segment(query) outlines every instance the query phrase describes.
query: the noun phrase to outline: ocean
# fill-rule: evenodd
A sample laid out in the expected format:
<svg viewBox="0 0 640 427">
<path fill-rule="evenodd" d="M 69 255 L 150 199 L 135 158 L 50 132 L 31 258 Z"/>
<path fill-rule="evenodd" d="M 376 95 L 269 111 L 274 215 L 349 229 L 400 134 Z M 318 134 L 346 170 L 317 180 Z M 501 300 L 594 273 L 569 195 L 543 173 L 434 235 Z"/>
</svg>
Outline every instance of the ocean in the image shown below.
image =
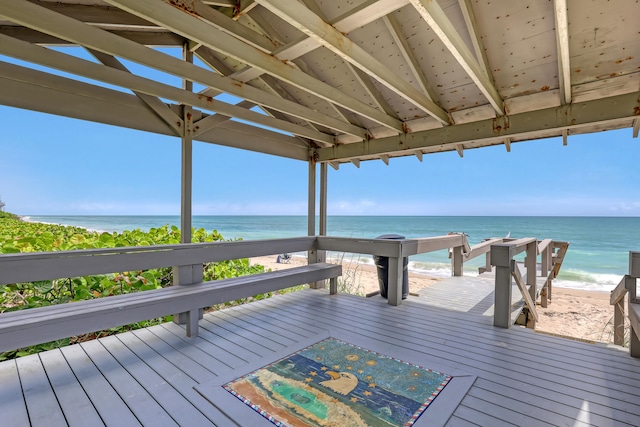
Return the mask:
<svg viewBox="0 0 640 427">
<path fill-rule="evenodd" d="M 640 251 L 640 217 L 488 217 L 436 216 L 416 217 L 394 216 L 328 216 L 328 236 L 371 238 L 386 234 L 397 234 L 410 238 L 439 236 L 452 232 L 461 232 L 466 234 L 471 245 L 477 244 L 486 238 L 510 236 L 514 238 L 526 237 L 547 238 L 571 243 L 555 286 L 587 290 L 610 291 L 617 285 L 624 274 L 628 272 L 629 251 Z M 307 220 L 305 216 L 193 216 L 193 226 L 211 231 L 215 229 L 228 239 L 237 238 L 252 240 L 303 236 L 307 234 Z M 79 226 L 98 231 L 146 230 L 167 224 L 179 226 L 179 216 L 34 216 L 23 218 L 30 221 Z M 440 277 L 448 277 L 451 273 L 447 250 L 413 256 L 409 260 L 409 269 Z M 474 274 L 484 262 L 484 256 L 465 263 L 465 274 Z M 345 254 L 345 261 L 373 263 L 370 256 L 355 254 Z"/>
</svg>

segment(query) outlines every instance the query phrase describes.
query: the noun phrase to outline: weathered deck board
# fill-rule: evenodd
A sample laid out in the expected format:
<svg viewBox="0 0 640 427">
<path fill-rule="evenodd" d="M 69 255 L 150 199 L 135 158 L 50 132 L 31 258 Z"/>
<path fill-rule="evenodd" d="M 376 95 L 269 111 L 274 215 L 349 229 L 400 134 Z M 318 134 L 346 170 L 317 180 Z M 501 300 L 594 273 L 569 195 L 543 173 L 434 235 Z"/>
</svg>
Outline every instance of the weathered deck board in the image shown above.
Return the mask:
<svg viewBox="0 0 640 427">
<path fill-rule="evenodd" d="M 289 347 L 329 331 L 351 337 L 354 343 L 363 343 L 403 355 L 403 359 L 445 372 L 455 369 L 478 377 L 449 421 L 448 426 L 572 425 L 570 426 L 640 426 L 637 403 L 640 399 L 640 361 L 630 358 L 626 351 L 602 345 L 594 345 L 535 333 L 520 327 L 509 329 L 494 328 L 486 307 L 486 295 L 473 303 L 463 298 L 464 305 L 447 309 L 440 306 L 447 297 L 446 292 L 458 292 L 452 287 L 437 290 L 432 299 L 427 291 L 419 297 L 411 297 L 398 307 L 389 306 L 382 297 L 364 298 L 309 290 L 285 295 L 206 315 L 201 322 L 201 334 L 195 338 L 186 338 L 184 327 L 169 323 L 12 361 L 0 363 L 0 395 L 8 398 L 0 403 L 14 421 L 11 425 L 37 425 L 46 411 L 46 426 L 68 425 L 73 420 L 101 420 L 107 425 L 234 425 L 216 407 L 205 400 L 193 387 L 263 359 L 266 363 Z M 22 399 L 21 385 L 26 399 Z"/>
</svg>

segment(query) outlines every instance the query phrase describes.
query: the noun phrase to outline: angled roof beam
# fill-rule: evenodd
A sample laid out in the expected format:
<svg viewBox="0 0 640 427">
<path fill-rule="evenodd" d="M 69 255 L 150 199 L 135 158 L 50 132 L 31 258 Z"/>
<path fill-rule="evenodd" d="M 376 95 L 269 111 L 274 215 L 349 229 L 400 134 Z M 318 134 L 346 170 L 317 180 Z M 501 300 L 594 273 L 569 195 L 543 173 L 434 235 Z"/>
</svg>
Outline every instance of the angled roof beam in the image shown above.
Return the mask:
<svg viewBox="0 0 640 427">
<path fill-rule="evenodd" d="M 456 150 L 460 158 L 463 158 L 464 156 L 464 149 L 462 144 L 457 144 L 455 147 Z"/>
<path fill-rule="evenodd" d="M 630 127 L 633 120 L 637 119 L 636 112 L 640 91 L 627 94 L 598 99 L 538 110 L 497 118 L 478 121 L 371 140 L 364 144 L 342 144 L 329 148 L 315 150 L 319 162 L 336 161 L 346 161 L 352 158 L 369 158 L 391 153 L 413 155 L 417 149 L 429 152 L 455 150 L 456 145 L 478 142 L 490 145 L 504 144 L 506 138 L 523 140 L 562 135 L 563 129 L 579 131 L 583 128 L 599 124 L 618 127 Z"/>
<path fill-rule="evenodd" d="M 420 150 L 416 150 L 414 153 L 420 162 L 423 162 L 423 155 L 424 153 Z"/>
<path fill-rule="evenodd" d="M 323 20 L 310 10 L 299 3 L 288 0 L 257 0 L 258 3 L 321 44 L 346 61 L 357 67 L 377 80 L 383 85 L 434 118 L 442 124 L 449 125 L 450 121 L 448 114 L 427 96 L 416 89 L 409 83 L 398 76 L 384 64 Z"/>
<path fill-rule="evenodd" d="M 479 63 L 479 65 L 491 82 L 493 82 L 493 77 L 488 64 L 488 60 L 480 37 L 478 34 L 477 23 L 470 0 L 458 0 L 459 5 L 472 43 L 475 56 Z"/>
<path fill-rule="evenodd" d="M 312 77 L 284 63 L 278 59 L 216 28 L 201 17 L 194 15 L 192 11 L 186 11 L 180 10 L 163 0 L 105 0 L 131 13 L 143 16 L 155 23 L 240 61 L 261 69 L 265 72 L 286 82 L 355 113 L 362 115 L 375 122 L 401 133 L 403 132 L 402 122 L 371 106 L 346 94 L 341 90 Z"/>
<path fill-rule="evenodd" d="M 223 77 L 196 65 L 188 63 L 126 39 L 59 14 L 24 0 L 1 0 L 0 5 L 0 15 L 9 20 L 64 40 L 99 51 L 123 58 L 182 77 L 259 104 L 267 106 L 284 113 L 320 124 L 326 127 L 350 134 L 363 139 L 367 138 L 366 130 L 273 95 L 247 85 L 239 85 L 230 79 Z"/>
<path fill-rule="evenodd" d="M 394 15 L 390 14 L 382 18 L 401 53 L 408 65 L 411 72 L 415 78 L 423 93 L 428 96 L 430 100 L 435 102 L 437 99 L 435 92 L 429 82 L 408 43 L 407 38 L 402 32 L 400 25 Z"/>
<path fill-rule="evenodd" d="M 632 132 L 633 138 L 637 138 L 639 134 L 640 128 L 640 118 L 636 118 L 633 123 L 633 134 Z"/>
<path fill-rule="evenodd" d="M 360 168 L 360 159 L 351 159 L 351 161 L 355 166 L 356 168 Z"/>
<path fill-rule="evenodd" d="M 158 98 L 138 91 L 134 91 L 134 94 L 144 102 L 175 131 L 177 136 L 183 136 L 184 132 L 184 120 L 163 102 Z M 104 65 L 130 74 L 130 72 L 118 59 L 111 55 L 89 49 L 89 52 Z M 0 40 L 3 40 L 1 36 L 0 35 Z"/>
<path fill-rule="evenodd" d="M 188 105 L 197 107 L 265 126 L 282 130 L 311 139 L 332 143 L 334 137 L 323 133 L 285 121 L 280 120 L 240 107 L 196 94 L 148 79 L 134 75 L 126 71 L 101 65 L 53 50 L 30 44 L 0 34 L 0 52 L 7 55 L 68 72 L 154 96 L 170 99 Z"/>
<path fill-rule="evenodd" d="M 382 155 L 380 155 L 380 158 L 388 167 L 389 163 L 389 156 L 384 154 Z"/>
<path fill-rule="evenodd" d="M 558 56 L 558 61 L 559 83 L 563 104 L 570 104 L 572 99 L 571 86 L 569 43 L 567 8 L 566 0 L 554 0 L 554 13 L 556 28 L 556 36 Z"/>
<path fill-rule="evenodd" d="M 504 144 L 507 152 L 511 152 L 511 137 L 510 139 L 509 137 L 504 139 Z"/>
<path fill-rule="evenodd" d="M 439 5 L 437 1 L 431 0 L 410 0 L 411 3 L 421 16 L 427 23 L 474 82 L 487 99 L 498 115 L 504 115 L 504 107 L 502 99 L 494 86 L 462 39 L 453 25 Z"/>
<path fill-rule="evenodd" d="M 410 0 L 366 0 L 365 2 L 335 19 L 327 22 L 339 31 L 343 33 L 347 33 L 376 20 L 408 4 Z M 321 46 L 317 41 L 305 35 L 300 38 L 281 47 L 272 52 L 272 54 L 283 61 L 292 60 L 297 58 L 316 49 Z M 263 73 L 261 70 L 251 67 L 247 67 L 231 76 L 235 79 L 245 82 L 249 81 L 259 76 Z"/>
</svg>

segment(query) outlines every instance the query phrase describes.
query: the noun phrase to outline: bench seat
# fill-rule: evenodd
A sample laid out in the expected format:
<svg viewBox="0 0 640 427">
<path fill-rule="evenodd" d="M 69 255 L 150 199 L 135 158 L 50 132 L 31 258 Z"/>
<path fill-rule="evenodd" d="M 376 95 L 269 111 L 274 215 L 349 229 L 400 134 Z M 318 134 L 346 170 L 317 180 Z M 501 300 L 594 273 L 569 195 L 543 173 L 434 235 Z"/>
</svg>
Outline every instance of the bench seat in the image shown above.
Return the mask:
<svg viewBox="0 0 640 427">
<path fill-rule="evenodd" d="M 187 313 L 187 336 L 197 336 L 198 310 L 204 307 L 307 283 L 331 279 L 331 294 L 337 293 L 337 277 L 342 274 L 342 266 L 325 263 L 316 263 L 299 267 L 239 277 L 179 286 L 173 286 L 154 290 L 10 312 L 0 314 L 0 352 L 28 346 L 141 321 L 178 313 Z"/>
</svg>

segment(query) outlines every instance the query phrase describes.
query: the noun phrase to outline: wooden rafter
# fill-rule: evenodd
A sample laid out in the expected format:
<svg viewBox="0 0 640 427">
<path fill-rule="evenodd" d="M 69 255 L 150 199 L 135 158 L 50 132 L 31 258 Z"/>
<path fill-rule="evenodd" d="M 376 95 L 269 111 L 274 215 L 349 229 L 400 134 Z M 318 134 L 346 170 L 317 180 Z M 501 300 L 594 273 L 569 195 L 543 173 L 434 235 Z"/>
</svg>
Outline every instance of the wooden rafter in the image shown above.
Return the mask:
<svg viewBox="0 0 640 427">
<path fill-rule="evenodd" d="M 291 2 L 287 0 L 256 0 L 260 4 L 304 33 L 343 59 L 377 80 L 383 85 L 436 119 L 443 124 L 450 124 L 448 114 L 433 102 L 429 97 L 417 90 L 405 80 L 399 77 L 383 63 L 371 55 L 307 8 L 296 2 Z"/>
<path fill-rule="evenodd" d="M 138 76 L 122 70 L 97 64 L 49 49 L 44 48 L 2 35 L 0 35 L 0 52 L 36 63 L 126 88 L 149 95 L 170 99 L 183 104 L 196 107 L 270 127 L 287 131 L 308 138 L 329 143 L 333 142 L 333 136 L 304 127 L 257 113 L 247 109 L 209 98 Z"/>
<path fill-rule="evenodd" d="M 480 67 L 493 84 L 493 77 L 488 64 L 488 61 L 484 47 L 478 32 L 477 23 L 470 0 L 458 0 L 459 5 L 464 18 L 465 22 L 472 44 L 476 59 L 477 59 Z"/>
<path fill-rule="evenodd" d="M 240 61 L 261 69 L 267 73 L 301 89 L 367 118 L 391 129 L 395 130 L 399 133 L 403 131 L 402 123 L 396 119 L 346 94 L 342 91 L 330 85 L 316 79 L 282 62 L 276 58 L 217 29 L 206 21 L 189 13 L 180 10 L 161 0 L 107 0 L 108 3 L 116 5 L 132 13 L 141 15 L 162 26 Z"/>
<path fill-rule="evenodd" d="M 464 42 L 453 25 L 439 5 L 438 2 L 430 0 L 410 0 L 414 7 L 474 82 L 487 99 L 498 115 L 504 115 L 504 107 L 503 102 L 495 87 L 483 71 L 478 62 Z"/>
<path fill-rule="evenodd" d="M 56 13 L 24 0 L 3 0 L 0 4 L 0 15 L 20 24 L 85 47 L 120 57 L 188 79 L 219 90 L 272 108 L 287 114 L 309 120 L 327 127 L 358 136 L 364 139 L 367 134 L 365 130 L 304 107 L 300 105 L 269 94 L 247 85 L 239 85 L 231 80 L 195 65 L 191 64 L 118 36 Z"/>
<path fill-rule="evenodd" d="M 571 85 L 570 63 L 568 22 L 567 13 L 567 5 L 566 0 L 554 0 L 554 13 L 556 28 L 556 38 L 558 54 L 558 61 L 559 83 L 563 104 L 570 104 L 572 100 Z"/>
</svg>

